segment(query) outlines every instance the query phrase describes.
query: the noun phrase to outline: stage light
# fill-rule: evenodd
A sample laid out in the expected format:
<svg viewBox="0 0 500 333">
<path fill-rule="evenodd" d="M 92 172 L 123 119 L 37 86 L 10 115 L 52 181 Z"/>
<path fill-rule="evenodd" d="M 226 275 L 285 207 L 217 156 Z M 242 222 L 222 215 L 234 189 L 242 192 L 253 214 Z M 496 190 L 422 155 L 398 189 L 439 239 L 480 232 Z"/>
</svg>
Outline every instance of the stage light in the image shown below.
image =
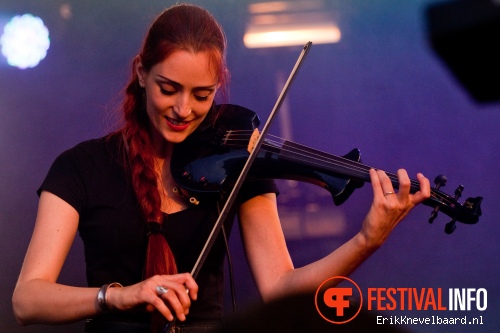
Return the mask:
<svg viewBox="0 0 500 333">
<path fill-rule="evenodd" d="M 316 0 L 303 1 L 292 1 L 288 2 L 282 1 L 259 3 L 255 3 L 248 6 L 248 10 L 250 15 L 250 20 L 247 26 L 244 37 L 244 43 L 247 48 L 261 48 L 303 45 L 309 41 L 311 41 L 315 44 L 336 43 L 340 41 L 342 33 L 334 21 L 331 11 L 327 10 L 324 1 Z"/>
<path fill-rule="evenodd" d="M 335 43 L 339 41 L 341 36 L 340 31 L 335 25 L 327 23 L 320 23 L 318 24 L 288 25 L 276 26 L 269 29 L 269 27 L 259 29 L 258 27 L 249 27 L 244 37 L 244 44 L 249 48 L 254 48 L 277 47 L 286 46 L 303 45 L 311 39 L 316 44 Z"/>
<path fill-rule="evenodd" d="M 25 15 L 13 17 L 10 22 L 4 26 L 3 33 L 0 38 L 1 51 L 7 60 L 8 64 L 21 69 L 32 68 L 38 65 L 41 60 L 45 58 L 50 45 L 49 33 L 47 28 L 41 19 L 30 14 L 23 14 Z"/>
</svg>

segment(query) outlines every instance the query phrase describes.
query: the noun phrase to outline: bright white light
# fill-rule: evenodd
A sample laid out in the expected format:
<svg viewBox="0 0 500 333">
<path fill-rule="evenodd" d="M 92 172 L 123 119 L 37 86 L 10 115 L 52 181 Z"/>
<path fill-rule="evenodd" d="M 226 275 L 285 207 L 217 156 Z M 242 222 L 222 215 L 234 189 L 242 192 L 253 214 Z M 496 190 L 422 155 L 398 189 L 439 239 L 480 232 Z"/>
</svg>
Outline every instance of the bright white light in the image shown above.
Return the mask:
<svg viewBox="0 0 500 333">
<path fill-rule="evenodd" d="M 30 14 L 25 14 L 21 16 L 15 16 L 4 28 L 3 34 L 0 38 L 1 51 L 6 58 L 9 65 L 23 69 L 35 67 L 46 56 L 50 43 L 48 30 L 41 19 Z"/>
<path fill-rule="evenodd" d="M 341 31 L 337 24 L 332 11 L 327 8 L 326 1 L 320 0 L 296 0 L 294 1 L 275 1 L 250 4 L 248 10 L 250 15 L 244 37 L 244 43 L 247 48 L 263 48 L 293 46 L 301 46 L 310 41 L 316 44 L 338 43 L 341 38 Z"/>
<path fill-rule="evenodd" d="M 259 29 L 251 26 L 244 35 L 244 43 L 246 47 L 251 48 L 279 47 L 286 46 L 303 45 L 310 40 L 316 44 L 337 43 L 341 38 L 340 30 L 334 24 L 328 24 L 324 25 L 307 25 L 288 27 L 282 27 L 267 29 Z"/>
</svg>

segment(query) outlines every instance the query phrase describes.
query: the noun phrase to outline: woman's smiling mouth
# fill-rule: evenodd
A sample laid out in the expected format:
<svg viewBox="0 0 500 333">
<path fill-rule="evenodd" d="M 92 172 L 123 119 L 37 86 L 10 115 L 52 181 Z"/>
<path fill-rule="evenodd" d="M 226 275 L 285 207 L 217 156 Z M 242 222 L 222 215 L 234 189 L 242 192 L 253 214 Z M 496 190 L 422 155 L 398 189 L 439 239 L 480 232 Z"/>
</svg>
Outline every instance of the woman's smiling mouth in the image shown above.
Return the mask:
<svg viewBox="0 0 500 333">
<path fill-rule="evenodd" d="M 176 131 L 180 131 L 184 130 L 189 126 L 191 122 L 189 121 L 182 121 L 174 119 L 169 117 L 165 117 L 165 118 L 167 121 L 168 126 L 172 129 Z"/>
</svg>

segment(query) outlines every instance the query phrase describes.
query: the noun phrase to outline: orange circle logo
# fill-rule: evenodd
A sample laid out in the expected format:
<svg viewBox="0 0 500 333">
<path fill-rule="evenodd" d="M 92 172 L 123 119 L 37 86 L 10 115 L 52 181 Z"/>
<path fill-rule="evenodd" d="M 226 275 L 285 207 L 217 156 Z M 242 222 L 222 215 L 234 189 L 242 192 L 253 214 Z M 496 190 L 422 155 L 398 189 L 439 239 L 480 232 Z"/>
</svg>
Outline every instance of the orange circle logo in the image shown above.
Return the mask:
<svg viewBox="0 0 500 333">
<path fill-rule="evenodd" d="M 315 303 L 318 313 L 326 320 L 334 324 L 343 324 L 352 320 L 360 313 L 363 300 L 361 290 L 357 284 L 351 279 L 341 276 L 335 276 L 324 281 L 318 288 L 315 295 Z M 341 282 L 346 282 L 342 286 L 338 286 Z"/>
</svg>

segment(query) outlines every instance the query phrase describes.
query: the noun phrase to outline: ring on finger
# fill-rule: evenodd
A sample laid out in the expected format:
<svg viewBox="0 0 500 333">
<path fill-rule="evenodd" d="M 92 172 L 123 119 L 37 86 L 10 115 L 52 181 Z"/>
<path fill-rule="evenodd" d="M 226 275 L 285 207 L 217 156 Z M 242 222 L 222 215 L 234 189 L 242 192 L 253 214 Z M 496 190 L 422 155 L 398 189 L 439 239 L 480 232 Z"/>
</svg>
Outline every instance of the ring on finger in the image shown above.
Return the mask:
<svg viewBox="0 0 500 333">
<path fill-rule="evenodd" d="M 384 195 L 385 196 L 392 194 L 395 194 L 395 192 L 391 191 L 387 192 L 385 192 Z"/>
<path fill-rule="evenodd" d="M 155 288 L 158 296 L 160 296 L 166 294 L 168 291 L 168 289 L 160 285 L 159 285 Z"/>
</svg>

